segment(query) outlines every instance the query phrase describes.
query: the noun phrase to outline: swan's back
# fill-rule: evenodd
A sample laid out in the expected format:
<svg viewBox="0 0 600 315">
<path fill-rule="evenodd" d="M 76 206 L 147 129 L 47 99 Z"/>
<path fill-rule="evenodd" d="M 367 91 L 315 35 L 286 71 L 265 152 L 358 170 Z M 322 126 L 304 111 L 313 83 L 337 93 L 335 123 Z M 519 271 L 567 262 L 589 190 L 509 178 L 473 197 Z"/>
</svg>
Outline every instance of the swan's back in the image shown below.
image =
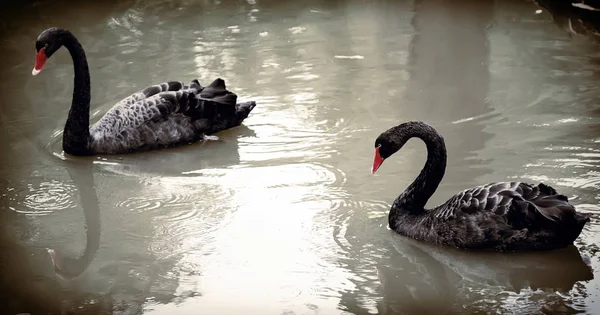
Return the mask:
<svg viewBox="0 0 600 315">
<path fill-rule="evenodd" d="M 239 125 L 248 115 L 255 106 L 254 102 L 236 104 L 237 95 L 227 90 L 223 79 L 217 79 L 206 87 L 202 87 L 197 80 L 193 80 L 188 86 L 178 81 L 170 81 L 148 87 L 127 97 L 118 103 L 90 128 L 90 149 L 97 154 L 107 154 L 124 153 L 154 149 L 198 141 L 207 135 Z"/>
<path fill-rule="evenodd" d="M 423 214 L 417 224 L 414 220 L 399 220 L 397 228 L 407 235 L 430 242 L 464 248 L 508 250 L 530 250 L 559 248 L 571 245 L 581 232 L 584 225 L 591 219 L 589 214 L 578 213 L 565 196 L 558 194 L 552 187 L 542 184 L 536 186 L 519 182 L 498 182 L 463 190 L 441 205 Z"/>
</svg>

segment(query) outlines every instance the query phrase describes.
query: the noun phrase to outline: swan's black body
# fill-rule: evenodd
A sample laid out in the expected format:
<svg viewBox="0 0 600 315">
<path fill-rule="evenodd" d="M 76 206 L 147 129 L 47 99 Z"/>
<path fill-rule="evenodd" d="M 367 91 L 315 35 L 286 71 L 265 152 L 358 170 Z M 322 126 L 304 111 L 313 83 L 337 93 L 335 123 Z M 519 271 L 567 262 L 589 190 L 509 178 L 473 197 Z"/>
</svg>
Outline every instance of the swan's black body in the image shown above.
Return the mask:
<svg viewBox="0 0 600 315">
<path fill-rule="evenodd" d="M 96 123 L 90 127 L 89 122 L 90 98 L 90 76 L 86 56 L 81 45 L 72 33 L 65 29 L 51 28 L 42 32 L 36 41 L 36 64 L 32 73 L 36 75 L 41 71 L 46 60 L 62 46 L 66 47 L 72 56 L 75 76 L 72 104 L 65 127 L 63 137 L 63 148 L 66 153 L 76 155 L 117 154 L 149 150 L 184 144 L 201 140 L 206 136 L 241 124 L 255 106 L 255 101 L 236 104 L 237 95 L 227 90 L 223 79 L 218 79 L 203 88 L 197 80 L 193 80 L 188 86 L 178 81 L 171 81 L 151 86 L 135 93 L 119 102 Z"/>
<path fill-rule="evenodd" d="M 424 167 L 416 179 L 393 203 L 389 216 L 389 226 L 398 233 L 415 239 L 431 243 L 469 249 L 491 249 L 503 251 L 538 250 L 561 248 L 572 244 L 582 231 L 583 227 L 590 219 L 590 215 L 576 212 L 575 208 L 568 203 L 567 197 L 559 194 L 551 187 L 543 184 L 535 185 L 518 182 L 502 182 L 489 184 L 464 190 L 460 192 L 441 205 L 432 209 L 424 209 L 425 205 L 437 188 L 444 175 L 446 164 L 446 149 L 443 139 L 433 127 L 421 122 L 407 122 L 392 128 L 381 134 L 375 142 L 376 154 L 374 171 L 387 158 L 399 150 L 410 138 L 417 137 L 425 142 L 428 152 L 428 157 Z"/>
</svg>

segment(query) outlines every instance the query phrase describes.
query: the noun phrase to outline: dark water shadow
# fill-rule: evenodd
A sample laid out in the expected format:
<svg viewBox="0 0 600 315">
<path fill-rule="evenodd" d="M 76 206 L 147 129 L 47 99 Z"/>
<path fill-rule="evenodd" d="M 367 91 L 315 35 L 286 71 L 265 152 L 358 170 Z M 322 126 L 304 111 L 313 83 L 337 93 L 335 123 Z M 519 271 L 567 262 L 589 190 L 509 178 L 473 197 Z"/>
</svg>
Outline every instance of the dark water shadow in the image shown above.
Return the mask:
<svg viewBox="0 0 600 315">
<path fill-rule="evenodd" d="M 408 58 L 409 79 L 405 92 L 405 102 L 397 118 L 397 124 L 409 120 L 421 120 L 434 126 L 445 139 L 448 155 L 448 163 L 444 179 L 428 205 L 432 206 L 441 203 L 457 191 L 481 184 L 477 179 L 491 171 L 479 153 L 494 136 L 485 130 L 486 123 L 499 115 L 491 106 L 489 98 L 491 76 L 490 71 L 490 43 L 487 32 L 493 18 L 495 1 L 460 0 L 451 2 L 442 0 L 416 1 L 414 3 L 414 13 L 411 22 L 415 31 L 410 43 Z M 402 169 L 415 169 L 414 178 L 425 161 L 425 151 L 419 146 L 417 158 L 410 158 L 408 166 L 403 165 Z M 410 154 L 411 146 L 410 142 L 403 154 Z"/>
<path fill-rule="evenodd" d="M 375 307 L 377 314 L 468 314 L 486 312 L 490 309 L 503 309 L 510 312 L 519 310 L 517 305 L 510 305 L 510 296 L 528 291 L 565 294 L 576 288 L 581 281 L 588 281 L 594 278 L 588 257 L 583 257 L 578 249 L 574 246 L 552 251 L 529 253 L 507 253 L 467 251 L 424 243 L 398 235 L 392 231 L 385 231 L 381 242 L 376 244 L 382 257 L 370 262 L 366 268 L 376 270 L 377 279 L 372 281 L 377 284 L 372 287 L 363 283 L 357 283 L 357 291 L 342 291 L 340 308 L 354 314 L 372 314 Z M 558 309 L 565 306 L 563 302 L 549 299 L 528 304 L 527 312 L 537 307 L 536 311 Z M 368 289 L 377 291 L 376 298 L 364 291 Z"/>
<path fill-rule="evenodd" d="M 562 29 L 566 31 L 570 34 L 581 35 L 586 36 L 600 43 L 600 3 L 596 3 L 596 7 L 597 11 L 580 8 L 572 5 L 573 1 L 549 0 L 535 0 L 535 3 L 548 11 L 552 16 L 555 23 Z M 594 2 L 592 1 L 590 5 L 594 6 Z"/>
<path fill-rule="evenodd" d="M 382 314 L 394 314 L 417 311 L 421 312 L 463 310 L 477 311 L 478 307 L 471 302 L 487 298 L 493 300 L 499 308 L 504 302 L 501 297 L 490 295 L 491 292 L 513 292 L 519 294 L 524 289 L 555 291 L 565 293 L 573 289 L 577 282 L 594 279 L 592 269 L 582 257 L 578 249 L 574 246 L 558 250 L 540 253 L 516 253 L 472 252 L 449 248 L 444 248 L 416 241 L 393 234 L 390 239 L 396 252 L 391 255 L 393 263 L 389 266 L 378 266 L 378 272 L 384 297 L 379 309 Z"/>
<path fill-rule="evenodd" d="M 507 253 L 468 251 L 437 246 L 394 235 L 392 239 L 393 245 L 397 252 L 405 254 L 408 248 L 414 250 L 419 249 L 443 265 L 454 271 L 461 279 L 483 286 L 497 286 L 516 293 L 520 293 L 522 289 L 530 288 L 534 290 L 541 289 L 556 290 L 562 292 L 569 292 L 577 282 L 594 279 L 589 259 L 582 256 L 576 246 L 572 246 L 562 249 L 540 252 Z M 551 278 L 547 275 L 556 275 Z"/>
</svg>

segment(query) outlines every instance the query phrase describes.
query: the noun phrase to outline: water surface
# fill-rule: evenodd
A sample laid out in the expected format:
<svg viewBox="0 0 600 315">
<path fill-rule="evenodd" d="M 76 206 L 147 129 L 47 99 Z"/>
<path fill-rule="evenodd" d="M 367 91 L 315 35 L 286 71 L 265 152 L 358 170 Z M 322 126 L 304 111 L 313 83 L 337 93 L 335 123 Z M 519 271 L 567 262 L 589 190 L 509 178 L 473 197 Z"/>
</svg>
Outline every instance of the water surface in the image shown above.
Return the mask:
<svg viewBox="0 0 600 315">
<path fill-rule="evenodd" d="M 411 140 L 403 150 L 383 165 L 377 175 L 370 175 L 374 139 L 385 129 L 408 120 L 425 120 L 445 136 L 449 160 L 445 178 L 428 205 L 434 206 L 461 189 L 493 181 L 518 180 L 547 183 L 569 197 L 580 210 L 599 214 L 600 164 L 599 45 L 586 37 L 570 35 L 551 13 L 528 1 L 431 0 L 427 1 L 121 1 L 73 5 L 63 1 L 27 2 L 3 11 L 0 68 L 0 251 L 0 307 L 12 313 L 135 314 L 296 314 L 416 314 L 599 312 L 597 214 L 572 248 L 544 253 L 513 254 L 475 253 L 440 248 L 402 238 L 386 228 L 390 203 L 417 175 L 425 160 L 425 145 Z M 67 51 L 62 49 L 49 60 L 42 74 L 32 78 L 35 37 L 50 25 L 71 29 L 85 47 L 92 77 L 92 121 L 102 116 L 115 102 L 148 85 L 169 80 L 209 82 L 221 76 L 241 100 L 255 100 L 258 105 L 241 127 L 220 133 L 220 141 L 131 155 L 74 159 L 62 153 L 61 136 L 70 103 L 73 71 Z M 51 248 L 72 259 L 82 257 L 86 269 L 75 279 L 56 276 L 46 249 Z"/>
</svg>

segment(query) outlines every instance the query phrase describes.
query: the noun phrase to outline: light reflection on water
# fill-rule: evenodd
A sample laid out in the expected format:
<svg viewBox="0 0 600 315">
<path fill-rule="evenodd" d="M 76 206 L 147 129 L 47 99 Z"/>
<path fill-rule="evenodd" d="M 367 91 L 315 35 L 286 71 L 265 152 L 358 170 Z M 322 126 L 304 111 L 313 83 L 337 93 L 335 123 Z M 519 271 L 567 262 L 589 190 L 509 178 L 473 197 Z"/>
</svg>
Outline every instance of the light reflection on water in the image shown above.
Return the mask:
<svg viewBox="0 0 600 315">
<path fill-rule="evenodd" d="M 425 158 L 424 146 L 413 140 L 374 177 L 369 174 L 374 139 L 380 132 L 402 121 L 419 119 L 433 124 L 445 137 L 449 153 L 447 175 L 429 204 L 441 203 L 456 191 L 481 183 L 502 180 L 544 181 L 568 196 L 581 210 L 598 213 L 598 133 L 596 45 L 567 37 L 533 2 L 429 1 L 401 2 L 318 1 L 296 2 L 123 1 L 116 3 L 69 5 L 60 1 L 39 3 L 24 14 L 4 22 L 20 32 L 2 32 L 6 51 L 0 69 L 1 124 L 0 191 L 2 210 L 0 242 L 12 256 L 0 262 L 2 273 L 0 292 L 13 292 L 17 312 L 73 310 L 77 313 L 111 311 L 115 313 L 194 314 L 200 309 L 208 313 L 230 314 L 355 313 L 497 312 L 504 313 L 579 310 L 595 313 L 600 285 L 588 265 L 598 268 L 596 215 L 573 248 L 546 254 L 490 255 L 442 249 L 404 239 L 386 228 L 389 204 L 417 174 Z M 185 81 L 198 77 L 203 84 L 221 76 L 242 101 L 255 100 L 258 105 L 241 127 L 218 134 L 221 140 L 147 153 L 86 159 L 93 171 L 93 183 L 81 181 L 75 165 L 82 159 L 65 156 L 61 149 L 62 130 L 72 90 L 72 63 L 65 51 L 56 52 L 41 75 L 31 79 L 33 38 L 52 23 L 72 29 L 85 47 L 92 75 L 92 120 L 98 119 L 115 101 L 150 84 L 175 79 Z M 45 247 L 53 247 L 72 259 L 90 250 L 95 257 L 77 279 L 60 282 L 54 275 Z M 83 224 L 100 228 L 100 235 L 84 233 Z M 100 218 L 81 216 L 90 210 L 99 208 Z M 26 305 L 41 305 L 40 311 Z"/>
</svg>

